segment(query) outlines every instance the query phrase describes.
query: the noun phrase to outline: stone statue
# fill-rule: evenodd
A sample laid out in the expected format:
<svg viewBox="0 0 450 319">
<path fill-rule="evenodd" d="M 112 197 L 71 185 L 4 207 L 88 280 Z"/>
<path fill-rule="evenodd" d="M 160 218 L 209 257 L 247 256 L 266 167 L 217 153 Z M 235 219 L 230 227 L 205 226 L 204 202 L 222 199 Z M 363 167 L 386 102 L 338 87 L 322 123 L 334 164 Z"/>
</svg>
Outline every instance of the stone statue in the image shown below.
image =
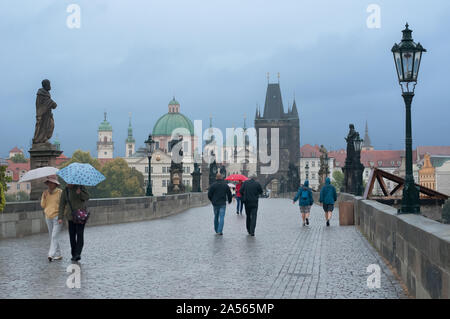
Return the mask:
<svg viewBox="0 0 450 319">
<path fill-rule="evenodd" d="M 49 92 L 51 89 L 50 81 L 46 79 L 42 81 L 42 88 L 39 89 L 37 93 L 36 104 L 36 120 L 35 131 L 33 140 L 33 144 L 43 144 L 48 143 L 48 140 L 52 137 L 54 129 L 54 121 L 53 117 L 52 110 L 56 108 L 57 104 L 52 100 Z"/>
<path fill-rule="evenodd" d="M 358 133 L 356 132 L 353 124 L 351 124 L 350 123 L 349 128 L 350 129 L 348 135 L 345 139 L 347 143 L 347 159 L 349 160 L 353 159 L 354 154 L 355 150 L 354 147 L 354 143 L 353 143 L 356 138 Z"/>
<path fill-rule="evenodd" d="M 327 179 L 329 172 L 330 174 L 329 170 L 328 159 L 329 161 L 327 149 L 322 145 L 321 144 L 320 151 L 321 155 L 320 156 L 320 160 L 319 179 L 319 188 L 321 188 L 325 183 L 326 177 Z"/>
<path fill-rule="evenodd" d="M 177 194 L 184 193 L 185 189 L 182 181 L 183 167 L 182 161 L 180 159 L 182 158 L 183 154 L 182 148 L 179 149 L 178 154 L 181 158 L 177 158 L 177 154 L 173 154 L 173 149 L 177 144 L 182 142 L 182 137 L 177 137 L 179 138 L 169 141 L 169 148 L 172 152 L 172 157 L 170 171 L 170 181 L 168 187 L 168 194 Z M 174 162 L 174 156 L 176 160 Z"/>
</svg>

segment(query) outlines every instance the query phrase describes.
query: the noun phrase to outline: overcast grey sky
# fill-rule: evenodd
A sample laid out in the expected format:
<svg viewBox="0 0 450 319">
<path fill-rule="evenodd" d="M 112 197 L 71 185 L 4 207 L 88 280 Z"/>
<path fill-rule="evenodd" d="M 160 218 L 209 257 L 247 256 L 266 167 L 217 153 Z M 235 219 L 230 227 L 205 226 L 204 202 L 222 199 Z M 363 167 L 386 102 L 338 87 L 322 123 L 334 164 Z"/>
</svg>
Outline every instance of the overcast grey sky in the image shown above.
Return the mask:
<svg viewBox="0 0 450 319">
<path fill-rule="evenodd" d="M 132 112 L 134 133 L 138 147 L 142 144 L 158 118 L 167 112 L 167 105 L 174 94 L 181 105 L 181 112 L 193 120 L 200 119 L 207 128 L 209 114 L 213 115 L 213 125 L 222 129 L 243 124 L 244 112 L 253 124 L 256 102 L 263 106 L 267 84 L 266 73 L 270 71 L 272 83 L 277 81 L 277 71 L 282 75 L 280 81 L 285 109 L 292 103 L 294 91 L 300 115 L 301 143 L 322 144 L 332 148 L 344 147 L 348 124 L 353 122 L 362 135 L 368 119 L 372 142 L 377 149 L 402 149 L 404 145 L 404 106 L 390 50 L 394 42 L 399 42 L 406 20 L 414 31 L 413 35 L 429 52 L 424 55 L 413 107 L 413 131 L 414 145 L 449 145 L 450 96 L 448 92 L 449 56 L 450 4 L 448 0 L 419 1 L 335 0 L 324 1 L 200 0 L 187 1 L 87 0 L 2 0 L 0 4 L 0 28 L 1 34 L 0 85 L 1 125 L 0 156 L 5 157 L 11 148 L 18 146 L 27 150 L 34 132 L 35 112 L 35 95 L 43 78 L 52 80 L 52 95 L 59 107 L 54 111 L 55 131 L 67 156 L 77 149 L 89 150 L 96 156 L 97 129 L 106 110 L 114 130 L 115 156 L 123 156 L 128 123 L 128 113 Z M 77 3 L 81 9 L 81 28 L 69 29 L 66 24 L 68 4 Z M 368 29 L 366 21 L 370 14 L 365 11 L 370 4 L 378 4 L 381 9 L 381 29 Z"/>
</svg>

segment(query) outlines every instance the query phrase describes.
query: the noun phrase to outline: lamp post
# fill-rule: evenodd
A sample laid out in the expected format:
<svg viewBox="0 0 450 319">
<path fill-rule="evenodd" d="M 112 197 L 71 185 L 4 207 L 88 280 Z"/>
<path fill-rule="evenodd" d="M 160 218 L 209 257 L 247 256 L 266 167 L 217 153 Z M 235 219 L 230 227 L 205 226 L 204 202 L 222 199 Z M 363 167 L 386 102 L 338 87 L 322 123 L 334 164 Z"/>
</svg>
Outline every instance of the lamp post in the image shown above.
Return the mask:
<svg viewBox="0 0 450 319">
<path fill-rule="evenodd" d="M 355 188 L 354 193 L 357 197 L 362 195 L 362 188 L 363 184 L 362 179 L 362 174 L 364 167 L 361 162 L 361 154 L 362 146 L 364 141 L 360 138 L 359 133 L 358 133 L 354 141 L 353 140 L 355 152 L 354 171 L 353 169 L 354 177 L 354 186 Z"/>
<path fill-rule="evenodd" d="M 306 180 L 309 180 L 309 164 L 307 161 L 305 168 Z"/>
<path fill-rule="evenodd" d="M 148 138 L 145 142 L 147 149 L 147 153 L 149 162 L 148 177 L 148 183 L 146 192 L 146 196 L 153 196 L 152 190 L 151 173 L 151 162 L 152 154 L 154 150 L 155 141 L 153 139 L 151 133 Z"/>
<path fill-rule="evenodd" d="M 422 53 L 426 51 L 420 43 L 414 43 L 412 36 L 412 30 L 409 29 L 409 25 L 406 23 L 406 27 L 403 31 L 403 37 L 400 43 L 393 46 L 392 50 L 396 67 L 399 83 L 402 89 L 402 95 L 404 99 L 406 111 L 406 129 L 405 150 L 406 170 L 401 209 L 399 211 L 400 214 L 410 213 L 419 214 L 420 212 L 419 188 L 415 185 L 412 166 L 412 136 L 411 113 L 411 106 L 414 95 L 415 87 L 417 83 L 418 75 L 422 57 Z"/>
</svg>

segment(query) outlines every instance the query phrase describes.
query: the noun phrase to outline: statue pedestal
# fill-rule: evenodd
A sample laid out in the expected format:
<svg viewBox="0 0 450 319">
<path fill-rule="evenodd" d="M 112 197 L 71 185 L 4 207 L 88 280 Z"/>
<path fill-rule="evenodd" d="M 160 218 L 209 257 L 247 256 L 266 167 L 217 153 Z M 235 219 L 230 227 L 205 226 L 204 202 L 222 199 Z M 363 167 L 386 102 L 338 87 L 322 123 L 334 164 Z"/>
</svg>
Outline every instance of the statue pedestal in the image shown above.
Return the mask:
<svg viewBox="0 0 450 319">
<path fill-rule="evenodd" d="M 29 150 L 30 156 L 30 170 L 34 169 L 49 166 L 56 167 L 56 158 L 64 152 L 56 149 L 56 147 L 49 143 L 42 143 L 40 144 L 33 144 L 32 148 Z M 30 200 L 39 200 L 41 197 L 43 191 L 47 189 L 46 185 L 44 183 L 44 178 L 40 179 L 31 181 L 31 187 Z"/>
<path fill-rule="evenodd" d="M 200 186 L 201 180 L 201 176 L 202 174 L 198 171 L 193 171 L 195 172 L 191 173 L 192 179 L 192 192 L 201 192 L 201 188 Z"/>
</svg>

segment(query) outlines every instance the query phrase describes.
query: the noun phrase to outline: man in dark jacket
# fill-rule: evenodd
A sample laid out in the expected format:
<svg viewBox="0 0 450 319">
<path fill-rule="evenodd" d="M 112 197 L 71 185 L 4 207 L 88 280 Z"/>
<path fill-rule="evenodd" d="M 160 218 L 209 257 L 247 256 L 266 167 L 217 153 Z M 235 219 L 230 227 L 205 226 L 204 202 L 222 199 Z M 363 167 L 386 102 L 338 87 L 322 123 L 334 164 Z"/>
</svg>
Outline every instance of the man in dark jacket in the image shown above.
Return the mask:
<svg viewBox="0 0 450 319">
<path fill-rule="evenodd" d="M 242 186 L 240 190 L 241 195 L 245 206 L 246 216 L 247 216 L 246 221 L 247 230 L 250 236 L 255 236 L 255 231 L 257 216 L 258 204 L 258 200 L 259 196 L 263 194 L 262 186 L 255 180 L 257 175 L 252 175 L 250 180 L 246 181 Z"/>
<path fill-rule="evenodd" d="M 214 212 L 214 228 L 217 235 L 223 235 L 224 219 L 226 209 L 226 205 L 227 199 L 229 204 L 232 202 L 232 196 L 231 191 L 227 183 L 223 179 L 222 175 L 219 172 L 216 176 L 216 182 L 213 183 L 209 189 L 208 193 L 208 197 L 211 202 L 213 206 Z"/>
</svg>

